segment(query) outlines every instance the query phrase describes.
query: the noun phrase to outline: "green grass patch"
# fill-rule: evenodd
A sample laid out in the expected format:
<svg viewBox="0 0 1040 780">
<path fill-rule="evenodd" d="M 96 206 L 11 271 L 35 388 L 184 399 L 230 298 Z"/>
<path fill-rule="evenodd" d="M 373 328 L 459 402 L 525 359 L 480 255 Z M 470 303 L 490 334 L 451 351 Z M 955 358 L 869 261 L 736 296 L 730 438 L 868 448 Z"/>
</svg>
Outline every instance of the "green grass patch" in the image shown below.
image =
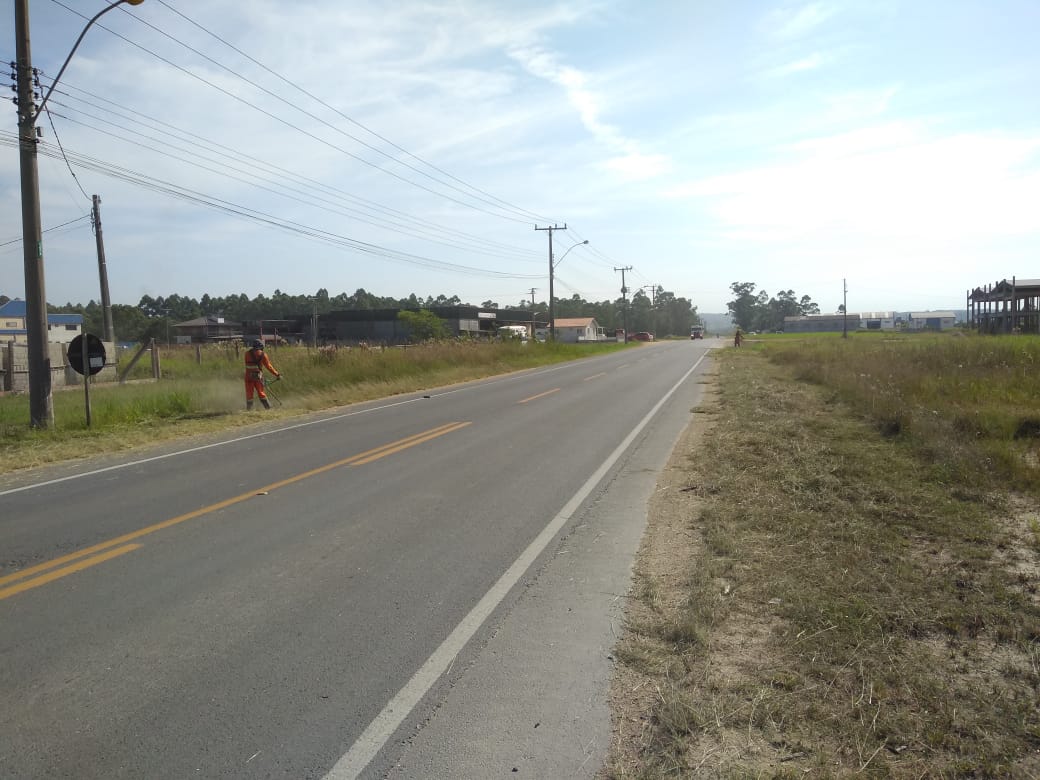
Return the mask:
<svg viewBox="0 0 1040 780">
<path fill-rule="evenodd" d="M 91 384 L 91 427 L 87 429 L 83 386 L 53 392 L 55 425 L 49 430 L 29 429 L 29 398 L 24 394 L 0 395 L 0 473 L 74 457 L 124 449 L 171 438 L 208 433 L 257 421 L 313 411 L 586 357 L 632 347 L 621 344 L 585 344 L 449 341 L 405 347 L 320 349 L 285 347 L 269 349 L 270 359 L 285 379 L 271 388 L 279 400 L 270 412 L 248 414 L 244 411 L 243 350 L 232 345 L 163 348 L 160 354 L 161 380 L 151 379 L 151 364 L 147 355 L 135 364 L 124 385 L 108 383 Z M 129 355 L 122 357 L 122 368 L 131 360 Z"/>
</svg>

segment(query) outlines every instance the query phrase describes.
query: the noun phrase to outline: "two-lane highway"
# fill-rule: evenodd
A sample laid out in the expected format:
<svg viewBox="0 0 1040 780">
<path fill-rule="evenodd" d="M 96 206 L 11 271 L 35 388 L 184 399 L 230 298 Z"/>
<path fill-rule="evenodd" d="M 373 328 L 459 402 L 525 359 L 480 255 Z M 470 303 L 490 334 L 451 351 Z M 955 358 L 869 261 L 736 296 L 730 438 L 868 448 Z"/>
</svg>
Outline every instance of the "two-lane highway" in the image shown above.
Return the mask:
<svg viewBox="0 0 1040 780">
<path fill-rule="evenodd" d="M 569 583 L 608 582 L 622 593 L 644 520 L 645 495 L 699 398 L 704 342 L 649 344 L 615 354 L 347 408 L 157 457 L 29 475 L 0 493 L 0 777 L 279 777 L 482 776 L 492 756 L 511 755 L 508 696 L 517 714 L 536 677 L 588 678 L 581 691 L 598 755 L 569 756 L 547 742 L 540 757 L 516 757 L 535 771 L 593 775 L 606 747 L 604 652 L 582 662 L 554 659 L 552 648 L 568 645 L 577 657 L 608 642 L 617 592 L 576 596 L 565 626 L 547 620 Z M 556 736 L 563 745 L 570 738 L 561 722 Z"/>
</svg>

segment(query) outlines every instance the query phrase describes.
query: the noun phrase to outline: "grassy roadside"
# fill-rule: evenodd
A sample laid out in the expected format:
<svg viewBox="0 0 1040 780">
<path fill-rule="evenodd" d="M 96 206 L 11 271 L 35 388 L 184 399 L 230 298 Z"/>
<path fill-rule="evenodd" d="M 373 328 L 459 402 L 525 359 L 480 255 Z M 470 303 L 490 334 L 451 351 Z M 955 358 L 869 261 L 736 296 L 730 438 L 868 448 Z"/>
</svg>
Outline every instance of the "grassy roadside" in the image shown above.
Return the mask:
<svg viewBox="0 0 1040 780">
<path fill-rule="evenodd" d="M 271 388 L 277 399 L 271 412 L 244 412 L 243 357 L 233 346 L 209 345 L 198 354 L 193 347 L 163 350 L 161 381 L 138 381 L 150 376 L 147 358 L 139 362 L 126 385 L 98 384 L 91 385 L 92 426 L 86 427 L 83 387 L 53 393 L 55 425 L 51 430 L 34 430 L 29 428 L 29 404 L 27 394 L 0 394 L 0 474 L 88 455 L 125 450 L 168 440 L 208 434 L 234 427 L 497 375 L 591 356 L 629 347 L 617 343 L 587 344 L 452 341 L 389 349 L 309 349 L 305 347 L 281 347 L 269 351 L 273 364 L 286 378 Z"/>
<path fill-rule="evenodd" d="M 611 778 L 722 777 L 1040 777 L 1040 501 L 1036 456 L 1040 443 L 1029 421 L 1040 411 L 1035 340 L 916 340 L 896 342 L 857 338 L 848 342 L 829 340 L 769 344 L 719 354 L 715 399 L 705 409 L 703 431 L 675 454 L 639 558 L 615 688 L 616 744 L 603 776 Z"/>
</svg>

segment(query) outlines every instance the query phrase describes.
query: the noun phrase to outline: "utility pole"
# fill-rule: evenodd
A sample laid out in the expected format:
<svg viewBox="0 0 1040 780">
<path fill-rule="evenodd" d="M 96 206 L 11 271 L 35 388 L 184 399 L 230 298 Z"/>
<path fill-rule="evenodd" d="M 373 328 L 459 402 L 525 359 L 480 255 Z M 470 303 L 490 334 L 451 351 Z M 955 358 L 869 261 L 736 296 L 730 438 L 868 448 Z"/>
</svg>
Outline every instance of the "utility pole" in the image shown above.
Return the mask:
<svg viewBox="0 0 1040 780">
<path fill-rule="evenodd" d="M 164 308 L 160 309 L 164 312 L 166 335 L 166 340 L 168 349 L 170 348 L 171 344 L 170 340 L 169 319 L 170 312 L 173 311 L 169 308 Z"/>
<path fill-rule="evenodd" d="M 535 293 L 537 288 L 530 288 L 531 302 L 532 307 L 533 307 L 535 303 L 534 299 Z"/>
<path fill-rule="evenodd" d="M 103 316 L 103 337 L 105 341 L 115 342 L 115 336 L 107 273 L 100 214 L 100 197 L 95 193 L 92 198 L 93 207 L 92 212 L 97 251 Z"/>
<path fill-rule="evenodd" d="M 621 290 L 623 298 L 623 307 L 622 311 L 623 317 L 624 339 L 624 343 L 628 343 L 627 310 L 627 288 L 625 284 L 625 272 L 633 270 L 631 265 L 626 267 L 614 267 L 615 272 L 620 271 L 622 275 L 622 285 Z"/>
<path fill-rule="evenodd" d="M 847 295 L 848 289 L 847 284 L 847 280 L 843 278 L 843 303 L 842 307 L 843 313 L 843 338 L 848 339 L 847 320 Z"/>
<path fill-rule="evenodd" d="M 650 289 L 652 294 L 651 299 L 652 304 L 651 313 L 651 329 L 656 339 L 657 331 L 656 323 L 657 321 L 656 296 L 659 285 L 646 285 L 640 288 L 643 290 Z"/>
<path fill-rule="evenodd" d="M 549 340 L 555 340 L 555 318 L 554 295 L 554 267 L 553 244 L 553 232 L 556 230 L 567 230 L 566 222 L 563 226 L 555 225 L 542 228 L 535 226 L 535 230 L 547 231 L 549 240 L 549 300 L 548 304 L 549 312 Z"/>
<path fill-rule="evenodd" d="M 316 350 L 318 345 L 318 324 L 317 301 L 316 297 L 312 299 L 312 321 L 311 325 L 312 331 L 312 344 L 314 349 Z"/>
<path fill-rule="evenodd" d="M 30 426 L 37 428 L 53 427 L 54 420 L 50 362 L 48 346 L 44 263 L 37 155 L 37 134 L 35 123 L 87 31 L 98 18 L 122 4 L 138 5 L 144 0 L 115 0 L 92 17 L 83 29 L 40 103 L 36 107 L 34 86 L 39 86 L 36 70 L 32 67 L 28 0 L 15 0 L 16 69 L 23 238 L 30 415 Z"/>
<path fill-rule="evenodd" d="M 38 83 L 36 71 L 32 68 L 28 11 L 28 0 L 15 0 L 17 96 L 21 185 L 23 247 L 30 416 L 30 425 L 35 428 L 50 428 L 54 421 L 50 360 L 48 350 L 46 301 L 35 121 L 36 117 L 34 82 Z"/>
</svg>

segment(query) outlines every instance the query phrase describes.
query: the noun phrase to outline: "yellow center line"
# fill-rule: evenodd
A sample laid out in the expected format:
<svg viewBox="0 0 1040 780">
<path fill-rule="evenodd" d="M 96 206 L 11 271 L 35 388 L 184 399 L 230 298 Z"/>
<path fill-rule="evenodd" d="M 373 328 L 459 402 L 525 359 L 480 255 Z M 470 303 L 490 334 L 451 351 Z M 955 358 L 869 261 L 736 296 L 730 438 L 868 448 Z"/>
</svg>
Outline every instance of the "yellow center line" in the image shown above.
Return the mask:
<svg viewBox="0 0 1040 780">
<path fill-rule="evenodd" d="M 516 402 L 521 404 L 547 396 L 557 392 L 562 388 L 554 388 L 554 389 L 529 397 Z"/>
<path fill-rule="evenodd" d="M 364 465 L 386 456 L 390 455 L 468 426 L 471 422 L 459 422 L 426 434 L 421 434 L 417 437 L 384 447 L 370 455 L 363 453 L 355 457 L 350 464 L 354 466 Z"/>
<path fill-rule="evenodd" d="M 109 550 L 101 554 L 80 560 L 69 566 L 51 571 L 40 576 L 0 589 L 0 601 L 19 593 L 39 586 L 127 553 L 140 548 L 142 544 L 129 544 Z"/>
<path fill-rule="evenodd" d="M 605 376 L 607 372 L 602 372 L 585 378 L 583 381 L 588 381 Z"/>
<path fill-rule="evenodd" d="M 95 554 L 198 517 L 235 505 L 263 493 L 267 493 L 343 466 L 356 466 L 366 464 L 468 426 L 471 422 L 452 422 L 354 455 L 241 494 L 91 546 L 70 554 L 0 577 L 0 586 L 20 580 L 32 579 L 15 588 L 0 588 L 0 599 L 59 578 L 108 559 L 114 555 L 101 556 Z M 120 549 L 119 554 L 135 549 L 141 545 L 132 545 Z M 56 569 L 60 570 L 40 576 L 44 572 Z"/>
</svg>

